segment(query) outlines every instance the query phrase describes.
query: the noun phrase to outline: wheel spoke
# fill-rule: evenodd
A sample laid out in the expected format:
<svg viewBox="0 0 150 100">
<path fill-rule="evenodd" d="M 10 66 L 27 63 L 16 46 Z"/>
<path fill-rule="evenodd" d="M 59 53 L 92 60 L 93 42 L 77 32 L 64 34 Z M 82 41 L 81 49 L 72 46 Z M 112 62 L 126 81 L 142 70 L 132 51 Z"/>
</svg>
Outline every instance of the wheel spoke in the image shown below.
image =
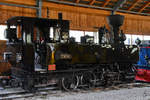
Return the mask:
<svg viewBox="0 0 150 100">
<path fill-rule="evenodd" d="M 77 89 L 79 83 L 79 79 L 77 75 L 73 75 L 72 78 L 67 76 L 63 77 L 61 80 L 62 88 L 66 91 L 71 91 Z"/>
<path fill-rule="evenodd" d="M 86 72 L 82 74 L 84 75 L 81 76 L 81 85 L 85 88 L 86 87 L 90 88 L 95 87 L 96 81 L 96 77 L 94 73 L 90 72 Z"/>
</svg>

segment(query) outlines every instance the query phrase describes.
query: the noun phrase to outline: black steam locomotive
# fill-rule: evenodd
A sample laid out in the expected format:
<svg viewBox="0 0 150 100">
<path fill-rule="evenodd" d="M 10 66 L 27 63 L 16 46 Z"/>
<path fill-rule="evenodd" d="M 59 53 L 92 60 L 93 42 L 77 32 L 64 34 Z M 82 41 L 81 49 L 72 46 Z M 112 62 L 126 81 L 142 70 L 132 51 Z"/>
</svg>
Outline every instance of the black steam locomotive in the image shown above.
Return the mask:
<svg viewBox="0 0 150 100">
<path fill-rule="evenodd" d="M 20 86 L 26 90 L 32 91 L 36 89 L 36 87 L 45 85 L 46 86 L 52 84 L 58 84 L 62 88 L 68 91 L 73 90 L 79 87 L 93 87 L 97 85 L 102 85 L 107 84 L 114 81 L 125 81 L 125 78 L 130 72 L 131 65 L 137 62 L 138 56 L 138 50 L 137 46 L 129 45 L 124 45 L 124 39 L 125 41 L 124 35 L 119 32 L 119 28 L 123 23 L 124 16 L 118 15 L 114 15 L 108 16 L 109 23 L 112 28 L 112 32 L 108 32 L 108 30 L 104 27 L 99 28 L 99 43 L 97 44 L 93 43 L 93 37 L 87 36 L 81 37 L 81 43 L 75 42 L 74 38 L 69 37 L 69 20 L 62 20 L 62 16 L 60 13 L 58 19 L 30 18 L 32 17 L 13 17 L 7 21 L 6 38 L 8 39 L 7 44 L 7 50 L 4 57 L 11 65 L 11 79 L 7 82 L 3 83 L 9 83 L 12 87 Z M 106 38 L 106 35 L 109 35 L 109 38 Z"/>
</svg>

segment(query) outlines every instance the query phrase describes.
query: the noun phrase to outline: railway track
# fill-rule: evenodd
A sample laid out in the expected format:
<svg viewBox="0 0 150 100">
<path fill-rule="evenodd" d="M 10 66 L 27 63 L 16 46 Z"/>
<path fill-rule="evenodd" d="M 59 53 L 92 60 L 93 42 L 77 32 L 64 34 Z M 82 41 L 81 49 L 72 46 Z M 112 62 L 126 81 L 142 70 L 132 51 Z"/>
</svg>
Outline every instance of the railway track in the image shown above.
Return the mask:
<svg viewBox="0 0 150 100">
<path fill-rule="evenodd" d="M 50 87 L 38 88 L 37 92 L 35 93 L 31 93 L 27 92 L 20 88 L 10 88 L 2 90 L 0 90 L 0 100 L 10 100 L 22 98 L 27 98 L 35 96 L 45 96 L 50 94 L 53 95 L 53 94 L 56 95 L 62 91 L 55 87 L 50 86 L 52 87 Z M 97 91 L 104 91 L 117 90 L 125 88 L 129 89 L 137 87 L 139 88 L 146 87 L 150 87 L 150 84 L 146 83 L 122 83 L 124 84 L 119 84 L 114 86 L 104 87 L 98 87 L 90 89 L 78 89 L 75 91 L 72 92 L 83 93 L 85 93 Z"/>
<path fill-rule="evenodd" d="M 32 97 L 38 95 L 48 95 L 46 94 L 51 92 L 51 94 L 57 93 L 55 92 L 58 91 L 58 88 L 54 87 L 46 87 L 44 88 L 38 88 L 38 90 L 34 93 L 30 93 L 20 88 L 10 88 L 2 90 L 0 90 L 0 100 L 11 100 L 19 98 L 23 98 Z"/>
</svg>

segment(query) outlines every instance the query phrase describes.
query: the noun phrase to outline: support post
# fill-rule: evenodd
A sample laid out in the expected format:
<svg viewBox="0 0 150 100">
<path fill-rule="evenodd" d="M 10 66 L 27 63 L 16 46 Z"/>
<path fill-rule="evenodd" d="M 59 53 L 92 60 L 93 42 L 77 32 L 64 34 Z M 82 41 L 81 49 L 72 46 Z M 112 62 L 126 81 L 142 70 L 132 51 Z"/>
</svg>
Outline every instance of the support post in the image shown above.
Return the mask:
<svg viewBox="0 0 150 100">
<path fill-rule="evenodd" d="M 38 8 L 37 11 L 37 17 L 41 18 L 42 16 L 42 0 L 36 0 L 36 4 Z"/>
<path fill-rule="evenodd" d="M 123 6 L 123 4 L 127 1 L 125 0 L 119 0 L 115 6 L 114 5 L 112 12 L 112 14 L 113 16 L 115 12 L 122 6 Z"/>
<path fill-rule="evenodd" d="M 95 43 L 98 43 L 98 32 L 93 32 L 94 40 Z"/>
</svg>

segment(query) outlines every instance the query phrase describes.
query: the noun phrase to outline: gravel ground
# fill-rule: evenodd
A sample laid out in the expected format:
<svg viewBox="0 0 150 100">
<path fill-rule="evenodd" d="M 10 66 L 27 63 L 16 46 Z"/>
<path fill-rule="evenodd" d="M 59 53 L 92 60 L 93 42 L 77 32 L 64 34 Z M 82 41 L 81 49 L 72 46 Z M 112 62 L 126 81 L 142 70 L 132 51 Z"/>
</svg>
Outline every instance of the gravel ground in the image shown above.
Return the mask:
<svg viewBox="0 0 150 100">
<path fill-rule="evenodd" d="M 142 88 L 138 88 L 126 89 L 117 90 L 103 91 L 103 92 L 99 90 L 82 93 L 72 92 L 74 93 L 68 93 L 64 92 L 66 93 L 59 92 L 55 94 L 44 95 L 32 97 L 24 99 L 17 99 L 20 100 L 150 100 L 150 87 L 146 87 Z"/>
</svg>

